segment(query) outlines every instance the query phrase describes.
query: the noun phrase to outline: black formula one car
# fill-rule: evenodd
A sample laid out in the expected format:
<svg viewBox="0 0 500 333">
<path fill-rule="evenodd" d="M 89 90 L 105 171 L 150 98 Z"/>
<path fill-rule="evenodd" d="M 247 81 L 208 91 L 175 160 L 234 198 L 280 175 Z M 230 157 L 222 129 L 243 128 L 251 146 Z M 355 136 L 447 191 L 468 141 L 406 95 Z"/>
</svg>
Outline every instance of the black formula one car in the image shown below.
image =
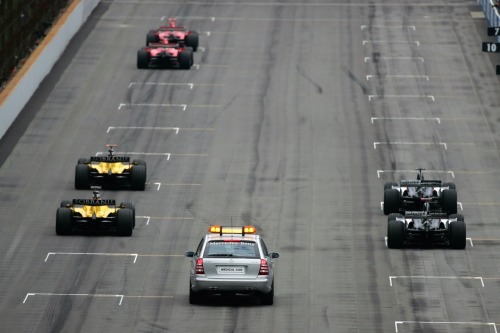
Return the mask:
<svg viewBox="0 0 500 333">
<path fill-rule="evenodd" d="M 199 41 L 198 32 L 193 30 L 189 31 L 183 26 L 176 26 L 176 19 L 172 18 L 169 18 L 169 26 L 161 26 L 157 29 L 149 31 L 146 37 L 146 45 L 154 44 L 158 43 L 165 44 L 179 44 L 182 46 L 191 47 L 195 53 L 198 48 Z"/>
<path fill-rule="evenodd" d="M 147 169 L 146 168 L 146 162 L 138 159 L 131 162 L 130 157 L 114 155 L 114 149 L 117 145 L 108 145 L 108 156 L 94 156 L 89 159 L 85 158 L 79 158 L 75 171 L 75 189 L 88 189 L 92 186 L 123 187 L 128 187 L 134 190 L 145 190 Z"/>
<path fill-rule="evenodd" d="M 120 236 L 131 236 L 132 232 L 135 227 L 135 208 L 133 203 L 127 202 L 123 202 L 119 205 L 112 199 L 101 199 L 99 192 L 97 187 L 93 187 L 93 196 L 89 199 L 74 199 L 71 201 L 62 201 L 56 213 L 56 235 L 67 235 L 80 232 L 110 232 L 115 233 Z"/>
<path fill-rule="evenodd" d="M 423 168 L 417 168 L 418 174 L 416 180 L 401 180 L 400 184 L 393 182 L 389 182 L 384 185 L 384 203 L 383 208 L 385 216 L 394 213 L 401 213 L 405 211 L 420 211 L 424 210 L 424 205 L 429 204 L 430 210 L 448 214 L 457 214 L 457 195 L 455 183 L 443 183 L 439 180 L 424 180 Z"/>
<path fill-rule="evenodd" d="M 137 52 L 137 68 L 141 69 L 152 68 L 169 68 L 190 69 L 194 63 L 193 50 L 191 47 L 185 47 L 178 44 L 158 44 L 150 43 L 149 46 L 143 47 Z"/>
<path fill-rule="evenodd" d="M 403 214 L 393 213 L 388 215 L 387 246 L 390 248 L 401 248 L 412 245 L 415 246 L 433 245 L 449 247 L 453 249 L 464 249 L 466 246 L 466 227 L 463 215 L 459 214 L 454 214 L 448 215 L 443 213 L 426 211 L 408 211 Z"/>
</svg>

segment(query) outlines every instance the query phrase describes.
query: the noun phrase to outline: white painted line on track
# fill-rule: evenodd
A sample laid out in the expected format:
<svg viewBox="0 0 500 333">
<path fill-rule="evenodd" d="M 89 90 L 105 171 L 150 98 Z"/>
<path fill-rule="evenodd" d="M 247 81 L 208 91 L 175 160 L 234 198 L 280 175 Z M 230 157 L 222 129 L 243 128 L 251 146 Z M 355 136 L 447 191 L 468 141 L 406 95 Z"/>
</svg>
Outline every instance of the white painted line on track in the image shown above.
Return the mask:
<svg viewBox="0 0 500 333">
<path fill-rule="evenodd" d="M 132 82 L 129 84 L 129 88 L 131 88 L 135 86 L 149 85 L 153 86 L 174 86 L 189 87 L 191 90 L 196 87 L 224 87 L 225 85 L 226 84 L 214 83 L 199 84 L 191 83 L 185 83 L 165 82 Z"/>
<path fill-rule="evenodd" d="M 187 104 L 173 104 L 151 103 L 140 103 L 134 104 L 120 103 L 118 110 L 120 110 L 125 107 L 133 107 L 137 106 L 148 107 L 159 107 L 163 108 L 168 107 L 177 107 L 182 108 L 183 111 L 186 111 L 187 108 L 219 108 L 222 106 L 220 105 L 216 105 L 208 104 L 204 105 L 202 104 L 198 105 L 194 104 L 191 105 Z"/>
<path fill-rule="evenodd" d="M 159 220 L 194 220 L 194 218 L 192 217 L 185 217 L 167 216 L 162 217 L 146 216 L 136 216 L 136 218 L 143 218 L 147 220 L 146 225 L 149 225 L 149 223 L 152 219 Z"/>
<path fill-rule="evenodd" d="M 384 78 L 382 79 L 389 78 L 411 78 L 426 79 L 428 82 L 429 80 L 429 76 L 427 75 L 385 75 L 381 76 L 377 75 L 366 75 L 366 80 L 368 81 L 372 78 Z"/>
<path fill-rule="evenodd" d="M 421 63 L 425 62 L 423 57 L 375 57 L 377 58 L 371 57 L 365 57 L 364 60 L 364 62 L 368 62 L 369 60 L 373 60 L 372 61 L 376 59 L 376 61 L 381 60 L 408 60 L 413 61 L 417 60 L 423 62 Z"/>
<path fill-rule="evenodd" d="M 381 210 L 383 210 L 384 204 L 384 203 L 382 200 L 380 203 Z"/>
<path fill-rule="evenodd" d="M 377 174 L 378 178 L 380 178 L 382 173 L 388 172 L 401 173 L 415 172 L 415 170 L 405 170 L 401 169 L 389 170 L 383 170 L 379 169 L 378 171 L 377 169 Z M 451 175 L 453 179 L 454 178 L 455 178 L 454 172 L 450 170 L 431 170 L 425 169 L 426 173 L 447 173 Z"/>
<path fill-rule="evenodd" d="M 473 243 L 471 238 L 466 238 L 466 241 L 467 239 L 470 243 L 472 248 L 473 246 L 474 248 Z"/>
<path fill-rule="evenodd" d="M 437 117 L 371 117 L 371 122 L 373 125 L 375 121 L 378 120 L 422 120 L 429 121 L 427 120 L 437 121 L 438 124 L 441 124 L 441 119 Z"/>
<path fill-rule="evenodd" d="M 374 142 L 374 149 L 377 149 L 377 145 L 439 145 L 443 146 L 446 151 L 447 149 L 447 144 L 443 142 L 435 143 L 437 142 Z"/>
<path fill-rule="evenodd" d="M 395 28 L 399 29 L 403 29 L 407 28 L 416 31 L 416 27 L 413 25 L 406 26 L 402 25 L 384 25 L 382 26 L 371 26 L 368 28 L 372 29 L 375 28 L 386 29 Z M 369 27 L 367 25 L 361 25 L 361 30 L 365 30 L 365 29 Z"/>
<path fill-rule="evenodd" d="M 459 206 L 461 210 L 462 212 L 463 210 L 463 206 L 461 202 L 457 202 L 457 206 Z"/>
<path fill-rule="evenodd" d="M 372 101 L 372 99 L 385 98 L 428 98 L 435 102 L 435 97 L 432 95 L 368 95 L 369 102 L 370 101 Z"/>
<path fill-rule="evenodd" d="M 175 297 L 172 295 L 149 295 L 151 296 L 143 295 L 139 295 L 135 296 L 131 295 L 115 294 L 104 294 L 76 293 L 35 293 L 31 292 L 27 293 L 23 301 L 24 305 L 30 296 L 82 296 L 86 297 L 107 298 L 119 298 L 119 302 L 118 305 L 122 305 L 124 298 L 168 298 L 170 299 Z"/>
<path fill-rule="evenodd" d="M 134 253 L 99 253 L 79 252 L 48 252 L 48 253 L 44 261 L 44 262 L 48 262 L 47 261 L 51 255 L 80 255 L 99 256 L 130 256 L 134 257 L 134 263 L 136 262 L 138 254 Z"/>
<path fill-rule="evenodd" d="M 202 68 L 229 68 L 230 66 L 231 65 L 227 65 L 211 64 L 203 64 Z M 199 70 L 201 65 L 199 64 L 193 64 L 193 67 L 197 70 Z"/>
<path fill-rule="evenodd" d="M 398 333 L 398 325 L 409 324 L 416 324 L 421 325 L 425 324 L 434 325 L 443 324 L 452 325 L 473 326 L 492 326 L 493 328 L 495 333 L 498 333 L 496 328 L 496 324 L 494 323 L 480 322 L 448 322 L 442 321 L 444 322 L 432 321 L 395 321 L 395 332 Z"/>
<path fill-rule="evenodd" d="M 482 287 L 484 287 L 484 284 L 483 277 L 462 276 L 389 276 L 390 284 L 391 288 L 393 285 L 393 281 L 391 280 L 402 279 L 452 279 L 456 280 L 465 279 L 479 280 L 481 283 Z"/>
<path fill-rule="evenodd" d="M 144 130 L 175 130 L 176 134 L 178 134 L 180 129 L 179 127 L 139 127 L 131 126 L 133 127 L 115 126 L 109 126 L 107 132 L 105 133 L 109 133 L 112 130 L 120 130 L 118 129 L 129 130 L 139 129 Z"/>
<path fill-rule="evenodd" d="M 368 40 L 363 40 L 362 43 L 362 45 L 373 44 L 414 44 L 418 46 L 420 46 L 420 42 L 418 41 L 397 40 L 372 40 L 374 41 Z"/>
</svg>

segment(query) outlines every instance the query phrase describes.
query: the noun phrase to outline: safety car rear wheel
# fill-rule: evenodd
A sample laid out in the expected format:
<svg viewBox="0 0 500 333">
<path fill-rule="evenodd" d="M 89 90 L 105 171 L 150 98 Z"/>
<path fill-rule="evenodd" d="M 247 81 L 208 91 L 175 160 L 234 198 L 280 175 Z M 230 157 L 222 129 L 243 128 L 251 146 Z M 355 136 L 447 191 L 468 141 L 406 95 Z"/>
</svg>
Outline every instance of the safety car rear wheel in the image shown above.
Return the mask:
<svg viewBox="0 0 500 333">
<path fill-rule="evenodd" d="M 401 248 L 404 246 L 405 228 L 405 224 L 401 221 L 393 220 L 389 220 L 388 222 L 387 241 L 387 246 L 390 248 Z"/>
<path fill-rule="evenodd" d="M 465 249 L 466 245 L 466 226 L 462 216 L 459 214 L 453 214 L 448 218 L 457 218 L 457 221 L 449 223 L 449 240 L 450 248 L 455 249 Z"/>
<path fill-rule="evenodd" d="M 57 209 L 56 218 L 56 234 L 59 235 L 67 235 L 71 233 L 72 227 L 72 222 L 71 217 L 72 219 L 72 213 L 71 209 L 67 208 L 59 208 Z"/>
<path fill-rule="evenodd" d="M 399 183 L 393 182 L 386 182 L 384 185 L 384 190 L 388 189 L 392 189 L 392 186 L 396 186 L 397 188 L 398 184 Z"/>
<path fill-rule="evenodd" d="M 87 165 L 83 164 L 78 164 L 76 165 L 75 174 L 75 188 L 78 189 L 86 189 L 90 188 L 90 175 L 89 168 Z"/>
<path fill-rule="evenodd" d="M 185 40 L 185 45 L 191 47 L 195 53 L 197 51 L 199 42 L 198 33 L 199 32 L 194 31 L 190 31 L 190 33 L 186 35 Z"/>
<path fill-rule="evenodd" d="M 456 190 L 452 189 L 447 189 L 449 190 L 443 190 L 441 194 L 442 198 L 442 205 L 443 211 L 444 211 L 450 214 L 456 214 L 457 212 L 457 194 Z"/>
<path fill-rule="evenodd" d="M 123 208 L 118 210 L 117 215 L 117 226 L 116 224 L 117 233 L 119 236 L 123 236 L 128 237 L 132 235 L 133 227 L 133 212 L 131 209 L 127 208 Z"/>
<path fill-rule="evenodd" d="M 137 57 L 137 68 L 141 69 L 145 69 L 149 67 L 148 66 L 150 61 L 150 54 L 148 51 L 141 49 L 142 50 L 138 50 Z"/>
<path fill-rule="evenodd" d="M 394 189 L 388 189 L 384 190 L 384 213 L 385 215 L 389 215 L 391 213 L 395 213 L 399 212 L 399 208 L 400 194 L 398 190 Z"/>
<path fill-rule="evenodd" d="M 195 304 L 199 304 L 201 301 L 201 297 L 200 293 L 196 292 L 195 293 L 192 289 L 191 281 L 189 287 L 189 303 L 194 305 Z"/>
<path fill-rule="evenodd" d="M 190 69 L 193 63 L 193 49 L 189 48 L 186 48 L 186 49 L 180 52 L 179 53 L 178 58 L 179 56 L 179 67 L 182 69 Z"/>
<path fill-rule="evenodd" d="M 120 204 L 120 208 L 127 208 L 132 210 L 133 216 L 133 227 L 134 229 L 136 224 L 135 217 L 135 207 L 133 203 L 131 202 L 123 202 Z"/>
<path fill-rule="evenodd" d="M 159 41 L 159 37 L 156 32 L 155 30 L 152 30 L 148 32 L 146 38 L 146 45 L 149 46 L 151 42 L 152 43 L 158 43 Z"/>
<path fill-rule="evenodd" d="M 137 190 L 145 190 L 146 178 L 146 167 L 143 165 L 134 165 L 136 166 L 132 166 L 131 170 L 130 179 L 132 189 Z"/>
<path fill-rule="evenodd" d="M 266 294 L 262 294 L 260 299 L 262 305 L 273 305 L 274 299 L 274 280 L 272 283 L 271 290 L 270 292 Z"/>
</svg>

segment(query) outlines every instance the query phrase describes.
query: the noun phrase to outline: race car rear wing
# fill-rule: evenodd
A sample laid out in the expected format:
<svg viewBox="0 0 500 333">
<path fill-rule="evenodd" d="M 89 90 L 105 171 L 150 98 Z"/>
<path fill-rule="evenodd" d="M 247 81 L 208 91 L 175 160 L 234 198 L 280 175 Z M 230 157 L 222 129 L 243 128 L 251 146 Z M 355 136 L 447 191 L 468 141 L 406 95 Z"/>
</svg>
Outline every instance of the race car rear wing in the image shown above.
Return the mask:
<svg viewBox="0 0 500 333">
<path fill-rule="evenodd" d="M 441 180 L 401 180 L 400 185 L 402 187 L 440 187 L 442 183 Z"/>
<path fill-rule="evenodd" d="M 130 157 L 118 156 L 93 156 L 89 158 L 91 162 L 106 162 L 110 163 L 117 162 L 127 163 L 130 162 Z"/>
<path fill-rule="evenodd" d="M 186 30 L 185 27 L 181 26 L 174 27 L 164 26 L 160 26 L 158 29 L 158 31 L 184 31 Z"/>
<path fill-rule="evenodd" d="M 73 205 L 77 205 L 94 206 L 102 206 L 106 205 L 111 206 L 116 206 L 116 200 L 112 199 L 101 199 L 97 200 L 91 199 L 73 199 L 72 201 Z"/>
<path fill-rule="evenodd" d="M 158 43 L 149 43 L 148 47 L 151 48 L 178 48 L 180 47 L 179 43 L 168 44 Z"/>
<path fill-rule="evenodd" d="M 404 216 L 404 218 L 421 218 L 419 219 L 430 218 L 441 219 L 448 218 L 448 214 L 441 212 L 436 212 L 416 211 L 405 211 Z"/>
</svg>

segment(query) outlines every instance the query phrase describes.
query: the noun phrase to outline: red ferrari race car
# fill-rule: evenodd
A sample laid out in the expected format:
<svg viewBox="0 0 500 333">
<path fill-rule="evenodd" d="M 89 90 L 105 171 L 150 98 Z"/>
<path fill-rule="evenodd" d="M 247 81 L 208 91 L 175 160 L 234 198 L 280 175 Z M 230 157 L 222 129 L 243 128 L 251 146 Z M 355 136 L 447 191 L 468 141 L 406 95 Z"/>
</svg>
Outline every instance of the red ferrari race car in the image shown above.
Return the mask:
<svg viewBox="0 0 500 333">
<path fill-rule="evenodd" d="M 190 47 L 184 47 L 178 44 L 150 44 L 149 46 L 143 47 L 137 52 L 137 68 L 141 69 L 153 67 L 156 68 L 171 68 L 190 69 L 193 64 L 193 49 Z"/>
<path fill-rule="evenodd" d="M 191 47 L 193 51 L 197 51 L 198 45 L 198 32 L 194 31 L 189 31 L 183 26 L 176 26 L 176 19 L 172 18 L 169 18 L 169 26 L 160 26 L 158 29 L 149 31 L 146 38 L 146 45 L 157 43 L 166 44 L 172 44 L 176 43 L 187 47 Z"/>
</svg>

